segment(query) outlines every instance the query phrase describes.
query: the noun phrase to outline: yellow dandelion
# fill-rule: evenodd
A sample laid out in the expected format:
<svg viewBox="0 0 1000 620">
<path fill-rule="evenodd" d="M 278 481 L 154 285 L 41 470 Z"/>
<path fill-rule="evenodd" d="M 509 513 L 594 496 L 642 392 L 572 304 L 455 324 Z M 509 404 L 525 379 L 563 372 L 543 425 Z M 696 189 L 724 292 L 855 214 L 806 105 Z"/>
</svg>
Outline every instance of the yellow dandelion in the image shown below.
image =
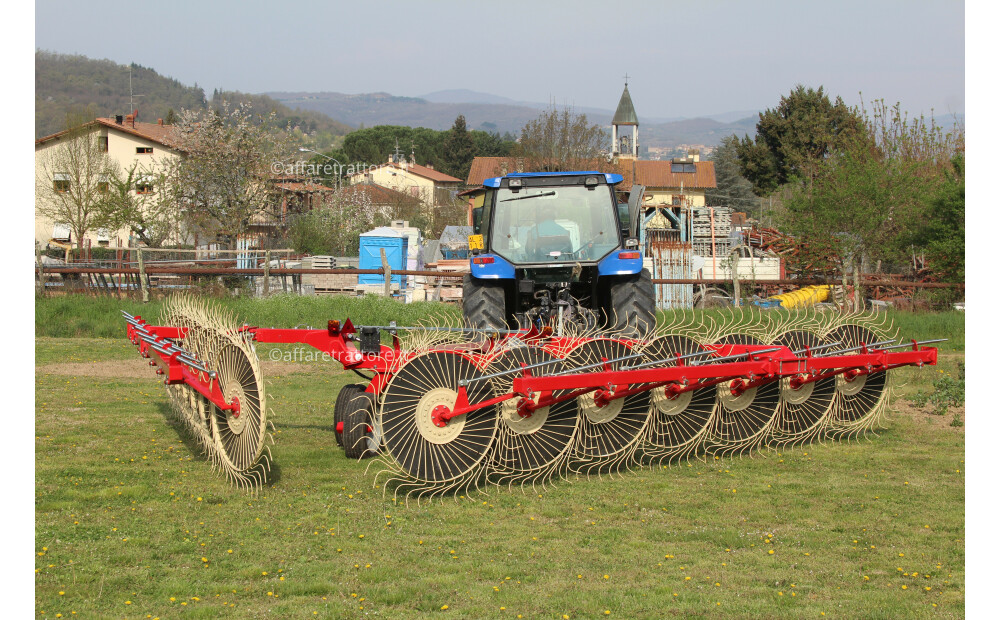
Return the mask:
<svg viewBox="0 0 1000 620">
<path fill-rule="evenodd" d="M 441 610 L 446 610 L 450 607 L 446 604 L 441 607 Z"/>
</svg>

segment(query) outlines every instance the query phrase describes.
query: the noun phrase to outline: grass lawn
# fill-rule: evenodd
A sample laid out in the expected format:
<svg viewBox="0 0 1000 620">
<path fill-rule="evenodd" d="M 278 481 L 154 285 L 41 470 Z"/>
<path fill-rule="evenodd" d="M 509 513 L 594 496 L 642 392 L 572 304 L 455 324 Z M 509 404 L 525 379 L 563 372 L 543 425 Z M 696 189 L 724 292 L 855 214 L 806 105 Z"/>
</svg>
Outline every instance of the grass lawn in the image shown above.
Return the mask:
<svg viewBox="0 0 1000 620">
<path fill-rule="evenodd" d="M 152 371 L 123 338 L 41 337 L 36 338 L 35 541 L 35 608 L 40 617 L 343 618 L 364 617 L 631 618 L 709 616 L 896 618 L 964 616 L 964 428 L 949 426 L 950 416 L 931 416 L 899 399 L 880 434 L 853 442 L 829 442 L 737 459 L 696 460 L 666 469 L 641 469 L 621 477 L 563 481 L 541 492 L 500 490 L 417 505 L 395 504 L 371 484 L 380 462 L 347 460 L 333 442 L 332 407 L 339 386 L 356 379 L 333 363 L 265 363 L 275 432 L 276 476 L 256 497 L 237 491 L 216 474 L 168 416 L 168 398 Z M 965 341 L 946 347 L 940 367 L 899 371 L 904 393 L 927 388 L 940 371 L 956 373 Z M 914 336 L 933 337 L 934 330 L 955 331 L 953 319 L 936 325 L 932 314 Z"/>
</svg>

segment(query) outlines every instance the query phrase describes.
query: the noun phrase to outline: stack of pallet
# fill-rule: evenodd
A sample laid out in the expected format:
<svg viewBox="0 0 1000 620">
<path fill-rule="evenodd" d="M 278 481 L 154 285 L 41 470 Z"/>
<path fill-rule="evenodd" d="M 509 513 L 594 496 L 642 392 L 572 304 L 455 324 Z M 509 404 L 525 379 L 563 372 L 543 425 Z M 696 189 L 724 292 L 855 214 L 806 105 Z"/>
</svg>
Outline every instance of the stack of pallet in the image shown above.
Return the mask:
<svg viewBox="0 0 1000 620">
<path fill-rule="evenodd" d="M 714 256 L 726 256 L 732 247 L 731 235 L 732 229 L 732 209 L 728 207 L 692 208 L 691 216 L 692 247 L 694 254 L 706 257 L 713 256 L 713 242 L 714 242 Z"/>
<path fill-rule="evenodd" d="M 349 292 L 353 292 L 358 282 L 358 276 L 354 274 L 312 274 L 302 276 L 303 286 L 312 286 L 316 294 L 333 294 Z M 303 259 L 303 268 L 320 269 L 333 269 L 339 266 L 346 266 L 354 267 L 358 265 L 338 265 L 338 258 L 333 256 L 319 255 Z M 342 264 L 343 259 L 339 259 Z"/>
</svg>

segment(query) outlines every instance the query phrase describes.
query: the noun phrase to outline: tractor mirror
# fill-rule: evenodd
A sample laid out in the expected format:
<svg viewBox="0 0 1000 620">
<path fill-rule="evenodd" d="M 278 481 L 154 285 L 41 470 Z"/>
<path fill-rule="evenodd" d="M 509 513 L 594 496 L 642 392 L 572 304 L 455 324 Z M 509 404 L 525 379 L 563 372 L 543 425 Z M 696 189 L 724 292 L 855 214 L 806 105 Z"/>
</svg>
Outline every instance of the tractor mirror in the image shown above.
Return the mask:
<svg viewBox="0 0 1000 620">
<path fill-rule="evenodd" d="M 629 221 L 629 236 L 635 238 L 639 238 L 639 223 L 641 216 L 640 210 L 643 202 L 645 187 L 641 185 L 633 185 L 630 192 L 628 201 Z"/>
<path fill-rule="evenodd" d="M 483 207 L 475 207 L 472 211 L 472 221 L 473 229 L 474 233 L 479 234 L 481 233 L 482 222 L 483 212 Z"/>
</svg>

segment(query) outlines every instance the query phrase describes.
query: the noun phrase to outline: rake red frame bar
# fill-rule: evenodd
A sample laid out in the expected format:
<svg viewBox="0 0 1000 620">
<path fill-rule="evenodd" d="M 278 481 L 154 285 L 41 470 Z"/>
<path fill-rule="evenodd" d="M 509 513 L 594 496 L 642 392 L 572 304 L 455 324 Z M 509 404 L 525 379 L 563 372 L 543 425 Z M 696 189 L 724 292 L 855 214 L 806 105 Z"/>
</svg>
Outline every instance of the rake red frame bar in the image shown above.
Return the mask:
<svg viewBox="0 0 1000 620">
<path fill-rule="evenodd" d="M 510 393 L 470 404 L 465 385 L 455 386 L 457 397 L 453 407 L 439 406 L 432 413 L 433 422 L 445 427 L 450 419 L 518 397 L 518 414 L 528 418 L 535 410 L 592 393 L 598 407 L 607 406 L 611 401 L 662 387 L 668 398 L 728 382 L 731 395 L 737 396 L 752 388 L 788 378 L 790 389 L 799 389 L 806 384 L 840 375 L 848 383 L 862 376 L 904 366 L 937 365 L 937 348 L 921 346 L 938 340 L 919 342 L 912 340 L 908 344 L 879 348 L 868 348 L 878 343 L 865 344 L 829 355 L 817 355 L 807 348 L 801 356 L 786 347 L 775 345 L 702 345 L 709 355 L 705 360 L 687 363 L 686 356 L 678 355 L 671 366 L 617 369 L 606 359 L 594 371 L 535 375 L 528 366 L 515 371 Z M 331 356 L 349 370 L 367 370 L 374 373 L 365 391 L 379 393 L 402 362 L 416 354 L 402 351 L 394 328 L 390 327 L 393 346 L 381 344 L 379 328 L 362 328 L 362 338 L 349 319 L 343 322 L 330 320 L 326 329 L 284 329 L 243 326 L 239 331 L 250 335 L 256 342 L 275 344 L 305 344 Z M 157 373 L 165 376 L 164 384 L 187 384 L 216 406 L 239 416 L 239 401 L 227 402 L 219 387 L 215 374 L 193 355 L 171 341 L 186 337 L 186 328 L 149 325 L 143 318 L 124 313 L 129 339 L 138 346 L 141 354 L 159 367 Z M 504 339 L 513 336 L 553 352 L 564 351 L 584 340 L 553 336 L 550 328 L 495 333 L 480 343 L 442 346 L 437 350 L 447 350 L 484 360 Z M 891 351 L 906 346 L 909 350 Z M 622 342 L 635 343 L 623 337 Z"/>
</svg>

